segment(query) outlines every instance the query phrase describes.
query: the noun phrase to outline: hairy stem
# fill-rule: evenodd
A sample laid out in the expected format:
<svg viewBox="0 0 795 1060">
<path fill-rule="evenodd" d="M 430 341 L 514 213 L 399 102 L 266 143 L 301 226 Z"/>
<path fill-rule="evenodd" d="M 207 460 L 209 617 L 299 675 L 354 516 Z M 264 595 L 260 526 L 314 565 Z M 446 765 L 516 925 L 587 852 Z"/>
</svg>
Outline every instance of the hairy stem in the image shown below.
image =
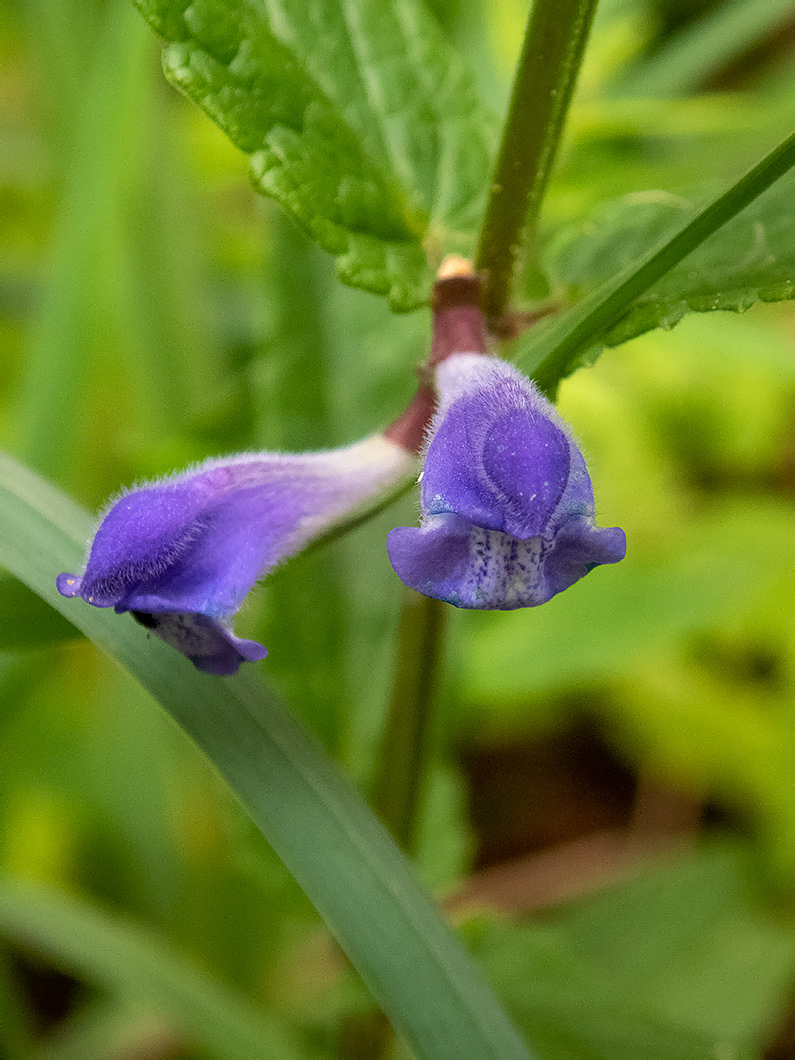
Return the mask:
<svg viewBox="0 0 795 1060">
<path fill-rule="evenodd" d="M 487 274 L 484 296 L 484 308 L 488 319 L 498 322 L 504 315 L 510 300 L 513 273 L 524 232 L 534 228 L 560 140 L 566 116 L 578 75 L 597 0 L 534 0 L 523 43 L 479 242 L 476 267 Z"/>
</svg>

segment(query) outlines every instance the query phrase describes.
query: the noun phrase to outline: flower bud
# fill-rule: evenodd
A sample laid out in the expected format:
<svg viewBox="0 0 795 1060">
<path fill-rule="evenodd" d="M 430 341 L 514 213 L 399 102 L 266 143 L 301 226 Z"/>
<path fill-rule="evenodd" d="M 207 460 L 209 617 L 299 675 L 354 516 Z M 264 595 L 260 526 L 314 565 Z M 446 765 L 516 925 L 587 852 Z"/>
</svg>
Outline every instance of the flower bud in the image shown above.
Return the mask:
<svg viewBox="0 0 795 1060">
<path fill-rule="evenodd" d="M 83 575 L 61 574 L 56 583 L 63 596 L 78 596 L 96 607 L 113 607 L 117 613 L 128 611 L 141 623 L 189 658 L 199 670 L 218 675 L 235 674 L 241 661 L 262 659 L 267 653 L 259 643 L 235 637 L 229 622 L 258 578 L 280 562 L 410 478 L 416 460 L 402 448 L 377 434 L 347 448 L 301 455 L 256 453 L 209 460 L 195 469 L 128 492 L 109 506 L 95 535 Z"/>
</svg>

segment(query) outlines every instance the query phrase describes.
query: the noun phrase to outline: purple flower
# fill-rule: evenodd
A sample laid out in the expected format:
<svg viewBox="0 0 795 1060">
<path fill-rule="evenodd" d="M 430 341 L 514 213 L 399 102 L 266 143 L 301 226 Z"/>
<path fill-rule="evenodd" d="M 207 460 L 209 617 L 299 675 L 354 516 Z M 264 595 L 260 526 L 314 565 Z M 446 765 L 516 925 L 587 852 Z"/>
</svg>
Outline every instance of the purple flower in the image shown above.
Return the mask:
<svg viewBox="0 0 795 1060">
<path fill-rule="evenodd" d="M 96 607 L 114 607 L 117 613 L 127 612 L 189 658 L 198 669 L 217 675 L 234 674 L 242 661 L 263 659 L 267 651 L 257 642 L 240 639 L 232 633 L 229 622 L 258 578 L 272 567 L 408 479 L 417 465 L 411 454 L 377 434 L 345 449 L 300 455 L 244 454 L 205 462 L 197 468 L 121 495 L 106 511 L 92 542 L 84 575 L 60 574 L 56 586 L 65 597 L 78 596 Z"/>
<path fill-rule="evenodd" d="M 421 527 L 391 530 L 386 545 L 392 565 L 402 582 L 422 593 L 464 608 L 509 610 L 544 603 L 601 564 L 619 562 L 626 553 L 625 535 L 620 528 L 600 529 L 594 526 L 594 497 L 585 462 L 568 428 L 552 406 L 516 368 L 498 358 L 462 352 L 447 358 L 436 370 L 439 405 L 430 427 L 421 482 Z"/>
</svg>

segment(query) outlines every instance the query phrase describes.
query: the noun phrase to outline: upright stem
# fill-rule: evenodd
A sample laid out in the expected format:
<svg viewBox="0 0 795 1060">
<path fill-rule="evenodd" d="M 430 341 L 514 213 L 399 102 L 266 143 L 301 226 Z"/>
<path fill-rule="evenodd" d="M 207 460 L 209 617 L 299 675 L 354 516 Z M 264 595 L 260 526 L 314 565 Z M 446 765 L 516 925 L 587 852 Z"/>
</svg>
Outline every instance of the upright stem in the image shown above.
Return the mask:
<svg viewBox="0 0 795 1060">
<path fill-rule="evenodd" d="M 428 756 L 428 739 L 433 705 L 438 687 L 446 612 L 445 605 L 438 600 L 426 597 L 406 588 L 404 592 L 398 631 L 394 681 L 381 752 L 381 759 L 373 800 L 375 808 L 406 854 L 415 854 L 418 818 Z"/>
<path fill-rule="evenodd" d="M 509 305 L 513 273 L 525 228 L 533 229 L 556 155 L 569 105 L 580 67 L 597 0 L 534 0 L 523 43 L 481 233 L 476 266 L 487 274 L 484 296 L 484 308 L 488 319 L 499 322 Z"/>
</svg>

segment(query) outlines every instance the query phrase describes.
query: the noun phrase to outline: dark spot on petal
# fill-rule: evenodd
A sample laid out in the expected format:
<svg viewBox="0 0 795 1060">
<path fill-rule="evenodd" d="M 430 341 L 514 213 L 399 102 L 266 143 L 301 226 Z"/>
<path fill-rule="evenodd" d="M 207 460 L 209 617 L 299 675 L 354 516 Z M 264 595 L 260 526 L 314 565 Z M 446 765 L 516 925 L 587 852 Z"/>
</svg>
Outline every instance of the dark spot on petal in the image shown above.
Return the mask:
<svg viewBox="0 0 795 1060">
<path fill-rule="evenodd" d="M 130 611 L 130 613 L 136 622 L 149 629 L 155 629 L 158 625 L 158 619 L 152 614 L 139 611 Z"/>
</svg>

